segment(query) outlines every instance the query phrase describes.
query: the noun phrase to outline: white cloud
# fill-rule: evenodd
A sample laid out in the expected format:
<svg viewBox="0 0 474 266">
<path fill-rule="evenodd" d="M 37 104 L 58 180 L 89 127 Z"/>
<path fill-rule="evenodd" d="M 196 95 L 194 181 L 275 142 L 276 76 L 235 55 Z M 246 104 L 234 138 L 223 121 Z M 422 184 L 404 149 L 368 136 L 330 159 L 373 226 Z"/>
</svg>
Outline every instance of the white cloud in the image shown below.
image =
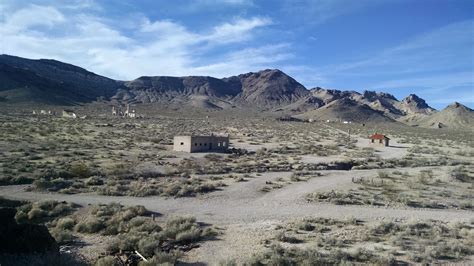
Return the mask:
<svg viewBox="0 0 474 266">
<path fill-rule="evenodd" d="M 267 18 L 256 17 L 249 19 L 238 19 L 232 23 L 225 23 L 221 25 L 214 27 L 213 33 L 205 38 L 211 41 L 221 42 L 223 43 L 244 40 L 250 37 L 247 33 L 251 31 L 256 28 L 270 25 L 272 23 L 271 19 Z"/>
<path fill-rule="evenodd" d="M 142 75 L 185 75 L 196 74 L 225 76 L 239 73 L 234 70 L 244 71 L 262 66 L 267 62 L 273 62 L 285 59 L 287 55 L 277 44 L 273 47 L 255 48 L 245 48 L 245 42 L 253 38 L 255 29 L 266 27 L 272 23 L 270 19 L 264 17 L 234 18 L 229 21 L 195 33 L 178 22 L 170 20 L 151 21 L 145 17 L 137 17 L 133 23 L 134 27 L 123 31 L 117 24 L 121 21 L 115 21 L 89 13 L 77 12 L 77 9 L 88 9 L 96 3 L 90 0 L 87 5 L 77 5 L 73 12 L 71 6 L 58 8 L 47 6 L 31 5 L 15 10 L 0 23 L 0 32 L 2 36 L 2 53 L 32 58 L 53 58 L 84 67 L 99 74 L 119 79 L 132 79 Z M 218 71 L 216 62 L 208 58 L 219 58 L 226 67 Z M 233 44 L 240 44 L 230 50 L 220 49 Z M 240 53 L 247 53 L 247 59 L 251 56 L 251 61 L 237 55 Z M 47 29 L 37 27 L 46 25 Z M 271 55 L 272 60 L 265 59 Z M 219 52 L 214 54 L 216 48 Z"/>
<path fill-rule="evenodd" d="M 211 63 L 201 66 L 196 67 L 192 72 L 202 75 L 211 75 L 217 77 L 224 77 L 236 74 L 244 73 L 250 71 L 257 71 L 266 68 L 270 65 L 274 66 L 278 63 L 294 56 L 288 52 L 289 44 L 277 44 L 275 45 L 267 45 L 257 48 L 248 48 L 226 54 L 225 56 L 217 58 Z"/>
<path fill-rule="evenodd" d="M 44 26 L 51 27 L 57 24 L 65 21 L 63 14 L 53 7 L 47 7 L 35 5 L 31 5 L 28 7 L 20 10 L 11 14 L 5 15 L 5 22 L 2 26 L 3 31 L 7 31 L 10 33 L 26 30 L 35 26 Z"/>
</svg>

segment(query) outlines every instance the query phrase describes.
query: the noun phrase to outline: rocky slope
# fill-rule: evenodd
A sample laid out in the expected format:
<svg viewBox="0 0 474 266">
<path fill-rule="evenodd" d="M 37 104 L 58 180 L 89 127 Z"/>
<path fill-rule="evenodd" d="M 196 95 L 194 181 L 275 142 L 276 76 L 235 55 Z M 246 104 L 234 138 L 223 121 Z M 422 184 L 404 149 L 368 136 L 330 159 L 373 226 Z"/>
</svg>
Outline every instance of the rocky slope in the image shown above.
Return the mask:
<svg viewBox="0 0 474 266">
<path fill-rule="evenodd" d="M 297 117 L 306 118 L 332 120 L 363 121 L 369 119 L 375 119 L 378 121 L 392 121 L 396 120 L 404 122 L 409 119 L 424 117 L 436 111 L 427 105 L 425 101 L 413 94 L 409 96 L 402 101 L 397 100 L 393 95 L 384 92 L 364 91 L 362 94 L 354 91 L 326 90 L 318 87 L 311 90 L 309 95 L 294 103 L 285 107 L 289 110 L 302 113 Z"/>
</svg>

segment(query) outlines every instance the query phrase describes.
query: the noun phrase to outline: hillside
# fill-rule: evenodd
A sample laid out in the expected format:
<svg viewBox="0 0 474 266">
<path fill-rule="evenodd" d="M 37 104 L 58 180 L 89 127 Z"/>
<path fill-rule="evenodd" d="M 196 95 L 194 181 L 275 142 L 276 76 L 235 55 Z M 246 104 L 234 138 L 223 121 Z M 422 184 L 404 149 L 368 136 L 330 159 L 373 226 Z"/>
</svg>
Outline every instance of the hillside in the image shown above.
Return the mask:
<svg viewBox="0 0 474 266">
<path fill-rule="evenodd" d="M 424 118 L 424 119 L 419 120 L 419 125 L 424 127 L 441 128 L 454 128 L 452 129 L 472 128 L 474 125 L 474 110 L 471 109 L 459 103 L 455 102 L 455 103 L 449 105 L 444 109 L 439 112 L 433 114 Z"/>
<path fill-rule="evenodd" d="M 31 102 L 36 103 L 59 104 L 71 104 L 95 101 L 99 97 L 108 98 L 115 94 L 117 89 L 121 86 L 121 82 L 97 75 L 82 68 L 54 60 L 48 60 L 44 59 L 36 60 L 27 59 L 8 55 L 0 55 L 0 95 L 5 101 L 14 103 Z"/>
<path fill-rule="evenodd" d="M 117 100 L 128 101 L 139 103 L 168 102 L 173 102 L 183 104 L 189 104 L 197 106 L 226 108 L 232 106 L 250 106 L 266 109 L 291 103 L 299 99 L 308 93 L 305 87 L 289 76 L 279 70 L 274 69 L 272 70 L 265 70 L 254 73 L 253 72 L 227 78 L 219 79 L 211 77 L 196 76 L 180 77 L 141 77 L 132 81 L 124 83 L 125 87 L 113 98 Z M 196 105 L 196 101 L 201 102 Z"/>
<path fill-rule="evenodd" d="M 368 121 L 373 122 L 393 122 L 393 120 L 385 115 L 382 111 L 374 110 L 369 106 L 365 104 L 360 103 L 355 100 L 348 98 L 342 98 L 333 101 L 322 107 L 314 110 L 311 110 L 299 115 L 296 115 L 297 118 L 306 119 L 337 121 L 366 122 Z"/>
<path fill-rule="evenodd" d="M 124 82 L 111 79 L 95 74 L 79 67 L 54 60 L 41 59 L 35 60 L 6 55 L 0 55 L 0 99 L 5 102 L 14 103 L 72 104 L 92 102 L 99 98 L 137 104 L 144 103 L 167 103 L 215 109 L 228 108 L 237 106 L 264 109 L 270 109 L 297 101 L 309 93 L 304 86 L 280 70 L 272 69 L 248 73 L 221 79 L 203 76 L 169 77 L 164 76 L 140 77 L 134 80 Z"/>
</svg>

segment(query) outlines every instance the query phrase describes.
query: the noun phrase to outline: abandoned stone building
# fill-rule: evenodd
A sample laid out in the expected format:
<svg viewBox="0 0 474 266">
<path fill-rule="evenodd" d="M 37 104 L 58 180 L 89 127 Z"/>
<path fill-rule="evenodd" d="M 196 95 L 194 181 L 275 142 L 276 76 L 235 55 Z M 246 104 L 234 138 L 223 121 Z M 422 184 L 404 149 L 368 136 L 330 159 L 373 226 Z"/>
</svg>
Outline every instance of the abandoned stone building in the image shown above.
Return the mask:
<svg viewBox="0 0 474 266">
<path fill-rule="evenodd" d="M 376 133 L 370 136 L 369 137 L 370 143 L 373 144 L 378 144 L 386 146 L 389 146 L 389 142 L 390 138 L 382 134 L 381 134 Z"/>
<path fill-rule="evenodd" d="M 229 136 L 215 136 L 217 135 L 203 136 L 192 135 L 190 136 L 174 136 L 174 143 L 173 150 L 176 151 L 191 152 L 189 153 L 198 152 L 223 152 L 227 150 L 229 146 Z"/>
</svg>

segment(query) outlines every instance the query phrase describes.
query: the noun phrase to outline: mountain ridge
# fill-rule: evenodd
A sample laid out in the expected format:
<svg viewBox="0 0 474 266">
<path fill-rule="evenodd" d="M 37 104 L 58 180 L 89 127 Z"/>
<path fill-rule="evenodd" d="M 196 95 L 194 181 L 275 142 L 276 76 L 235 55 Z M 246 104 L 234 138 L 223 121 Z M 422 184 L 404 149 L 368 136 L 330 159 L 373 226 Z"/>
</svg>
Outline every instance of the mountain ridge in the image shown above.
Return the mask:
<svg viewBox="0 0 474 266">
<path fill-rule="evenodd" d="M 26 102 L 58 105 L 87 103 L 99 100 L 103 100 L 119 103 L 145 104 L 150 103 L 162 103 L 218 110 L 232 108 L 252 108 L 270 112 L 279 111 L 305 118 L 312 118 L 363 121 L 367 120 L 388 121 L 398 121 L 414 125 L 418 124 L 426 126 L 431 123 L 429 117 L 436 115 L 438 111 L 428 105 L 427 102 L 413 93 L 401 100 L 388 93 L 367 90 L 362 92 L 317 88 L 308 89 L 292 77 L 277 69 L 268 69 L 222 78 L 216 78 L 208 76 L 185 76 L 181 77 L 161 76 L 142 76 L 130 81 L 115 80 L 96 74 L 78 66 L 51 59 L 41 59 L 35 60 L 7 55 L 0 55 L 0 98 L 1 102 L 19 103 Z M 446 115 L 453 118 L 439 117 L 443 125 L 453 124 L 460 125 L 453 120 L 458 115 L 470 117 L 470 108 L 461 112 L 450 112 L 455 114 Z M 471 120 L 460 118 L 463 125 Z"/>
</svg>

